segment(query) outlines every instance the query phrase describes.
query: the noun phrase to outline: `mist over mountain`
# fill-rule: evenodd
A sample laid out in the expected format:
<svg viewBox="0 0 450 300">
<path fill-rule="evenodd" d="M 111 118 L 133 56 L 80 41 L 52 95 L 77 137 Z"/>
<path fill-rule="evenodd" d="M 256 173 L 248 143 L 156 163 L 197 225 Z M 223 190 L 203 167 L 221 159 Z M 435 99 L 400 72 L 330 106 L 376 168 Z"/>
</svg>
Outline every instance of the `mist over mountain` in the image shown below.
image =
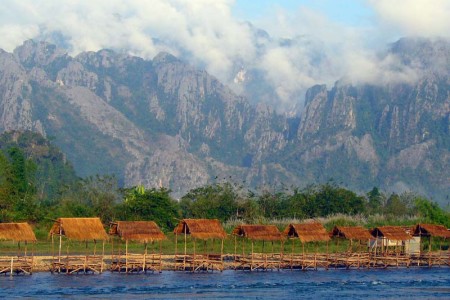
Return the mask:
<svg viewBox="0 0 450 300">
<path fill-rule="evenodd" d="M 450 156 L 450 98 L 449 94 L 450 44 L 444 39 L 406 38 L 392 44 L 375 58 L 378 63 L 370 72 L 353 73 L 341 78 L 332 85 L 312 85 L 298 100 L 300 114 L 281 114 L 273 104 L 279 95 L 266 81 L 271 75 L 263 74 L 261 69 L 241 66 L 236 60 L 234 87 L 229 87 L 207 72 L 166 52 L 161 52 L 151 60 L 105 49 L 94 52 L 82 52 L 74 57 L 53 44 L 28 40 L 12 52 L 0 51 L 0 131 L 17 130 L 32 130 L 52 138 L 72 162 L 79 176 L 114 173 L 124 185 L 169 186 L 177 197 L 190 189 L 217 180 L 227 179 L 254 187 L 280 184 L 301 186 L 333 179 L 359 191 L 367 191 L 375 185 L 390 191 L 414 190 L 432 197 L 440 203 L 446 203 L 450 190 L 449 160 Z M 319 52 L 313 64 L 324 64 L 328 59 Z M 304 78 L 294 76 L 290 80 L 306 85 Z M 263 43 L 269 36 L 260 31 L 257 36 Z M 288 49 L 296 40 L 285 40 L 283 46 Z M 270 63 L 284 64 L 275 54 Z"/>
</svg>

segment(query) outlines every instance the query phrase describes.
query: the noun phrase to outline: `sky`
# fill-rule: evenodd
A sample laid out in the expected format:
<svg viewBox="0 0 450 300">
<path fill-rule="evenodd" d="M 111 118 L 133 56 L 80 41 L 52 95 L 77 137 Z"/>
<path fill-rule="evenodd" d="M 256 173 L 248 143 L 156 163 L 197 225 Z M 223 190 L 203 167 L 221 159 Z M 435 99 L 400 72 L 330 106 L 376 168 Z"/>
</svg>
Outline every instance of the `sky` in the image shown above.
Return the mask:
<svg viewBox="0 0 450 300">
<path fill-rule="evenodd" d="M 258 70 L 264 77 L 265 82 L 275 90 L 277 97 L 265 100 L 284 108 L 302 101 L 305 90 L 315 84 L 331 85 L 341 77 L 353 82 L 381 83 L 392 80 L 414 80 L 414 70 L 400 68 L 395 58 L 388 56 L 381 58 L 379 53 L 401 37 L 450 38 L 450 0 L 229 0 L 80 0 L 76 1 L 52 0 L 1 0 L 0 8 L 0 48 L 10 52 L 28 39 L 44 40 L 66 48 L 72 56 L 84 51 L 96 51 L 107 48 L 151 59 L 161 51 L 167 51 L 194 65 L 205 69 L 210 73 L 239 92 L 239 86 L 234 83 L 236 73 L 241 70 Z M 271 38 L 256 35 L 257 29 L 264 30 Z"/>
</svg>

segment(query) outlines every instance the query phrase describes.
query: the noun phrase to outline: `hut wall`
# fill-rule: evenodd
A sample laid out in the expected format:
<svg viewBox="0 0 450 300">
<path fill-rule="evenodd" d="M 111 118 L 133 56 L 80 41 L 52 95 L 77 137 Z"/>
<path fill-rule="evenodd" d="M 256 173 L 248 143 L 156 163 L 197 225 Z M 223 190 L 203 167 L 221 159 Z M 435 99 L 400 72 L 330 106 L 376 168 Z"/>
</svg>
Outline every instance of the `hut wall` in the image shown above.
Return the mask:
<svg viewBox="0 0 450 300">
<path fill-rule="evenodd" d="M 417 236 L 408 241 L 404 241 L 404 245 L 405 253 L 410 255 L 415 254 L 420 254 L 420 246 L 421 238 Z"/>
</svg>

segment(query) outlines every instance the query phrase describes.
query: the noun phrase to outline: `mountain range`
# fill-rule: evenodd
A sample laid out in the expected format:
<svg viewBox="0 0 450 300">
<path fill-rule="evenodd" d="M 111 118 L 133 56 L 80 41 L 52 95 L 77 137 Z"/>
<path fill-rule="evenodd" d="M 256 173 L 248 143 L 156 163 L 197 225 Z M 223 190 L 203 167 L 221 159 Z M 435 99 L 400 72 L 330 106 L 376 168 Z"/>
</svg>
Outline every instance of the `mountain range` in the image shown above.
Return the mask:
<svg viewBox="0 0 450 300">
<path fill-rule="evenodd" d="M 61 149 L 73 164 L 79 176 L 98 174 L 115 174 L 124 186 L 142 184 L 148 187 L 169 186 L 176 198 L 191 189 L 218 180 L 229 180 L 251 187 L 300 186 L 334 180 L 358 191 L 369 191 L 374 185 L 390 191 L 412 190 L 431 197 L 439 203 L 447 203 L 450 192 L 450 42 L 440 39 L 403 38 L 389 46 L 387 53 L 401 63 L 397 68 L 414 68 L 416 77 L 409 81 L 392 79 L 382 84 L 352 83 L 344 78 L 337 80 L 334 86 L 316 85 L 307 90 L 302 113 L 279 113 L 276 108 L 249 98 L 261 94 L 261 84 L 257 84 L 257 78 L 243 83 L 246 92 L 238 94 L 211 75 L 168 53 L 160 53 L 150 60 L 105 49 L 95 52 L 84 52 L 72 57 L 65 50 L 46 42 L 26 41 L 11 53 L 0 50 L 0 132 L 15 130 L 29 130 L 41 133 Z"/>
</svg>

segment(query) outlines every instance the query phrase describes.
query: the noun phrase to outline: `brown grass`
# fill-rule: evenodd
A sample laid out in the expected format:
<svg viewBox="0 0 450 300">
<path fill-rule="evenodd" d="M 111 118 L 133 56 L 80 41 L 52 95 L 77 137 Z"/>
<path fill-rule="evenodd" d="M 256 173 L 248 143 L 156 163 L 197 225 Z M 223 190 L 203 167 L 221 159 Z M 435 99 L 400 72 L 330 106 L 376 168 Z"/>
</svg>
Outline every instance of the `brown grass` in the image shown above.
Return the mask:
<svg viewBox="0 0 450 300">
<path fill-rule="evenodd" d="M 191 235 L 193 238 L 206 240 L 207 239 L 226 239 L 227 235 L 221 224 L 219 220 L 215 219 L 182 219 L 175 228 L 174 231 L 175 234 L 183 234 L 185 233 Z"/>
<path fill-rule="evenodd" d="M 33 242 L 37 241 L 36 237 L 31 227 L 28 223 L 0 223 L 0 240 L 22 241 Z"/>
<path fill-rule="evenodd" d="M 151 221 L 118 221 L 111 224 L 109 234 L 119 236 L 123 240 L 129 240 L 136 241 L 144 243 L 155 241 L 160 241 L 166 239 L 166 237 L 155 222 Z"/>
<path fill-rule="evenodd" d="M 330 237 L 326 230 L 322 224 L 317 222 L 312 223 L 294 224 L 289 224 L 284 231 L 284 234 L 290 237 L 298 237 L 302 243 L 310 242 L 329 241 Z"/>
<path fill-rule="evenodd" d="M 58 218 L 53 225 L 50 231 L 50 235 L 59 235 L 60 233 L 68 238 L 68 239 L 85 241 L 92 240 L 107 240 L 108 236 L 99 218 Z"/>
<path fill-rule="evenodd" d="M 277 241 L 284 240 L 285 236 L 281 233 L 275 225 L 238 225 L 233 230 L 232 234 L 254 240 L 273 241 Z"/>
</svg>

